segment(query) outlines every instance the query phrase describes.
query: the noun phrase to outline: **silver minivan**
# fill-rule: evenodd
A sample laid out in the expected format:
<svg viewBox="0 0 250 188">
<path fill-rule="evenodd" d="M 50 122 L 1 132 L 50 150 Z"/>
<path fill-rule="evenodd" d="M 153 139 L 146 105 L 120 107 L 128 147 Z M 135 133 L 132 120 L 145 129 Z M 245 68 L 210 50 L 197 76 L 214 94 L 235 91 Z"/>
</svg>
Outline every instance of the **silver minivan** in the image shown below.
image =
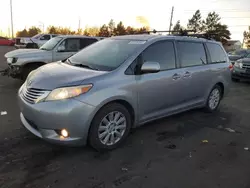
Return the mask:
<svg viewBox="0 0 250 188">
<path fill-rule="evenodd" d="M 47 141 L 67 145 L 83 145 L 88 143 L 97 150 L 114 149 L 128 136 L 130 129 L 146 123 L 153 120 L 195 108 L 204 108 L 210 112 L 216 111 L 222 98 L 228 91 L 230 79 L 229 59 L 221 44 L 214 41 L 192 37 L 147 35 L 129 35 L 108 38 L 97 42 L 85 48 L 65 61 L 52 63 L 41 67 L 31 72 L 25 82 L 19 90 L 19 102 L 21 111 L 20 115 L 22 123 L 33 134 Z"/>
</svg>

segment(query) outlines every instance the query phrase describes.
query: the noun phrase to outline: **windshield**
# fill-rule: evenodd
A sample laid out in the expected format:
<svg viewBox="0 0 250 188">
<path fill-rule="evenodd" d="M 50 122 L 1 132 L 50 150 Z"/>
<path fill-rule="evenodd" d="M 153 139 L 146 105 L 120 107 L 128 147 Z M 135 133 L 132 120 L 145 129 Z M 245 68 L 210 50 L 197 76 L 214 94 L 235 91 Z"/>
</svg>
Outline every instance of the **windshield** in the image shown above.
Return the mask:
<svg viewBox="0 0 250 188">
<path fill-rule="evenodd" d="M 70 62 L 74 65 L 74 64 L 79 65 L 79 64 L 86 65 L 89 67 L 93 67 L 95 69 L 102 71 L 111 71 L 115 69 L 121 65 L 135 50 L 137 47 L 142 45 L 146 41 L 136 41 L 126 40 L 108 39 L 104 39 L 102 40 L 97 42 L 85 48 L 76 54 L 69 58 Z"/>
<path fill-rule="evenodd" d="M 40 34 L 38 34 L 34 36 L 31 38 L 37 39 L 42 35 Z"/>
<path fill-rule="evenodd" d="M 48 41 L 43 45 L 39 48 L 42 50 L 48 50 L 49 51 L 54 49 L 54 47 L 63 39 L 60 37 L 57 37 L 53 38 Z"/>
<path fill-rule="evenodd" d="M 231 53 L 233 55 L 237 55 L 242 56 L 246 54 L 248 52 L 245 50 L 237 50 Z"/>
</svg>

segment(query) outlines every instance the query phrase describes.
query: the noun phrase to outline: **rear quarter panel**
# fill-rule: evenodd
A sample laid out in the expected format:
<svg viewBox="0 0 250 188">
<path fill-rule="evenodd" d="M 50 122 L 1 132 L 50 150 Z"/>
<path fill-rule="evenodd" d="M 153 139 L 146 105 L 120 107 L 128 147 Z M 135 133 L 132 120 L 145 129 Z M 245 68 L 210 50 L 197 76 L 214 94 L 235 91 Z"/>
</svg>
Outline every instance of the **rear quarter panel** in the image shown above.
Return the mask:
<svg viewBox="0 0 250 188">
<path fill-rule="evenodd" d="M 206 65 L 209 66 L 210 72 L 211 73 L 210 76 L 211 81 L 210 84 L 207 89 L 207 97 L 214 86 L 219 83 L 222 83 L 224 87 L 224 97 L 227 94 L 230 88 L 231 78 L 231 73 L 229 67 L 230 64 L 228 62 L 226 63 L 222 63 Z"/>
</svg>

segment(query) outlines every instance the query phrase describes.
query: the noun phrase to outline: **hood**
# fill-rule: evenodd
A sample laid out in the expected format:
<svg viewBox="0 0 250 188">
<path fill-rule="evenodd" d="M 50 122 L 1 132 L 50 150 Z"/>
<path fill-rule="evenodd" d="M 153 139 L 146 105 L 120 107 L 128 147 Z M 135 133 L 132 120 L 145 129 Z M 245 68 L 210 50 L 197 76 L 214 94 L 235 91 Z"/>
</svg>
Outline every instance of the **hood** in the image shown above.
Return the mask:
<svg viewBox="0 0 250 188">
<path fill-rule="evenodd" d="M 240 60 L 243 62 L 242 63 L 246 64 L 250 64 L 250 58 L 244 58 Z"/>
<path fill-rule="evenodd" d="M 234 61 L 235 61 L 242 58 L 241 56 L 237 55 L 228 55 L 229 59 L 229 60 Z"/>
<path fill-rule="evenodd" d="M 16 49 L 18 50 L 14 50 L 7 53 L 5 55 L 6 58 L 13 57 L 17 58 L 22 57 L 27 57 L 33 55 L 31 56 L 35 56 L 43 54 L 50 52 L 50 51 L 43 50 L 37 49 Z"/>
<path fill-rule="evenodd" d="M 74 86 L 79 85 L 86 79 L 98 76 L 106 73 L 108 72 L 98 71 L 92 70 L 73 66 L 60 62 L 54 62 L 56 63 L 51 63 L 43 66 L 37 69 L 33 72 L 30 75 L 27 79 L 27 83 L 31 81 L 31 83 L 28 87 L 47 90 L 52 90 L 56 88 L 63 87 Z"/>
</svg>

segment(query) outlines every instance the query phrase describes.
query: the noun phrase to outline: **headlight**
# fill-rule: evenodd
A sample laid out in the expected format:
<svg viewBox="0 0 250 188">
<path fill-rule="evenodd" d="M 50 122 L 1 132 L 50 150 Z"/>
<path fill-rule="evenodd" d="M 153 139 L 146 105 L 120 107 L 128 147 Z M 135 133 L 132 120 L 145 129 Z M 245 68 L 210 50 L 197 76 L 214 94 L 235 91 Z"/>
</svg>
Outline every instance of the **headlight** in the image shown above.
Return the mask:
<svg viewBox="0 0 250 188">
<path fill-rule="evenodd" d="M 234 64 L 235 67 L 242 68 L 243 66 L 243 65 L 241 61 L 236 61 Z"/>
<path fill-rule="evenodd" d="M 73 87 L 58 88 L 53 90 L 48 96 L 45 100 L 45 101 L 49 101 L 58 100 L 66 99 L 78 96 L 87 92 L 91 89 L 93 85 L 91 84 L 87 84 L 89 85 L 85 85 Z"/>
<path fill-rule="evenodd" d="M 13 64 L 17 62 L 17 58 L 13 58 L 15 57 L 11 58 L 7 58 L 7 63 L 9 64 Z"/>
</svg>

